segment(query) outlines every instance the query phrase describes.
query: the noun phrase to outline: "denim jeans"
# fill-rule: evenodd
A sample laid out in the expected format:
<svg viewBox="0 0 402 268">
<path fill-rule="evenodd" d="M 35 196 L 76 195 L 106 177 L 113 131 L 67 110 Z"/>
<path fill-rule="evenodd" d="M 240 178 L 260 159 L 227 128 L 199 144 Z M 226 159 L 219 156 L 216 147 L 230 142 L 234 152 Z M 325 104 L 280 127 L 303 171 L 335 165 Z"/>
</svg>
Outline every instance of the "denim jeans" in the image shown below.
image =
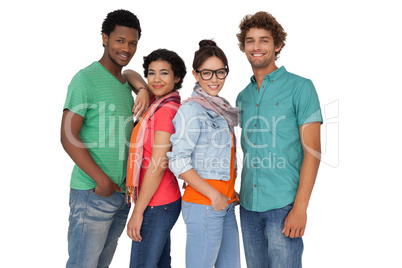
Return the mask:
<svg viewBox="0 0 402 268">
<path fill-rule="evenodd" d="M 140 232 L 142 238 L 141 242 L 132 241 L 131 257 L 130 262 L 130 268 L 170 268 L 171 261 L 170 250 L 171 242 L 170 233 L 180 214 L 181 208 L 181 197 L 178 200 L 166 205 L 156 206 L 148 206 L 144 212 L 143 217 L 143 221 Z"/>
<path fill-rule="evenodd" d="M 245 255 L 248 268 L 297 268 L 302 267 L 302 261 L 303 243 L 302 238 L 290 238 L 285 236 L 282 232 L 285 219 L 290 211 L 293 207 L 293 203 L 282 208 L 261 212 L 255 212 L 247 210 L 241 206 L 240 211 L 241 226 Z"/>
<path fill-rule="evenodd" d="M 224 211 L 215 211 L 211 206 L 185 202 L 183 200 L 182 207 L 182 215 L 186 224 L 187 232 L 186 257 L 186 267 L 191 268 L 211 268 L 215 266 L 217 268 L 236 268 L 240 267 L 240 254 L 238 229 L 234 211 L 235 203 L 230 204 Z"/>
<path fill-rule="evenodd" d="M 113 257 L 117 245 L 117 241 L 124 229 L 129 211 L 129 208 L 125 201 L 125 195 L 121 193 L 114 193 L 108 197 L 102 197 L 95 194 L 93 190 L 80 190 L 70 189 L 70 211 L 68 235 L 68 247 L 69 257 L 67 264 L 67 268 L 97 268 L 109 267 Z"/>
</svg>

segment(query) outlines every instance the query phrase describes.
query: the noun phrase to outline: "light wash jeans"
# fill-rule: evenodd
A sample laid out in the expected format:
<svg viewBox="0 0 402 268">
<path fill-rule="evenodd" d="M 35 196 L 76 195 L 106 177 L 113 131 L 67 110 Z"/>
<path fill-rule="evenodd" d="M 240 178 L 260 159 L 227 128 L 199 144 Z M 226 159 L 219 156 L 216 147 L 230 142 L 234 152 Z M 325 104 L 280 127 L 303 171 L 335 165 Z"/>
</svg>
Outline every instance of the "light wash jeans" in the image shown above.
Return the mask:
<svg viewBox="0 0 402 268">
<path fill-rule="evenodd" d="M 302 268 L 302 263 L 303 242 L 301 238 L 290 238 L 285 236 L 282 232 L 285 218 L 293 207 L 293 203 L 282 208 L 261 212 L 248 211 L 240 205 L 240 214 L 242 235 L 246 260 L 248 268 Z"/>
<path fill-rule="evenodd" d="M 109 267 L 117 246 L 117 241 L 124 229 L 129 211 L 129 208 L 125 201 L 125 194 L 119 193 L 115 193 L 109 197 L 102 197 L 95 194 L 93 190 L 80 190 L 70 189 L 70 211 L 68 237 L 68 246 L 69 258 L 67 264 L 67 268 L 100 268 Z"/>
<path fill-rule="evenodd" d="M 182 215 L 186 224 L 187 232 L 186 257 L 186 268 L 236 268 L 240 267 L 240 254 L 238 229 L 234 211 L 235 206 L 235 202 L 231 204 L 223 211 L 215 211 L 211 206 L 185 202 L 183 200 L 182 205 Z"/>
</svg>

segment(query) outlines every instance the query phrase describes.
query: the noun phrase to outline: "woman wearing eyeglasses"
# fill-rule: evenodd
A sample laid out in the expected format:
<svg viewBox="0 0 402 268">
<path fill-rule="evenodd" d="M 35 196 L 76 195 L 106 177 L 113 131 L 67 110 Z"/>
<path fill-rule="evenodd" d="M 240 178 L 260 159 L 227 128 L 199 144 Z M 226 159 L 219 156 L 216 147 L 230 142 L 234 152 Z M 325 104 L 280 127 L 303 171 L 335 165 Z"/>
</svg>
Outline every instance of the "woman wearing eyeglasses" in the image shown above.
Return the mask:
<svg viewBox="0 0 402 268">
<path fill-rule="evenodd" d="M 193 75 L 197 81 L 192 96 L 183 102 L 173 121 L 175 132 L 171 137 L 172 151 L 167 153 L 169 160 L 169 168 L 177 177 L 183 179 L 187 184 L 182 200 L 182 214 L 187 230 L 186 259 L 186 266 L 191 268 L 198 267 L 206 268 L 211 267 L 222 268 L 227 267 L 233 268 L 240 267 L 240 257 L 238 229 L 234 211 L 235 206 L 239 200 L 237 194 L 234 189 L 236 176 L 236 166 L 234 126 L 238 125 L 239 115 L 238 108 L 231 106 L 228 101 L 218 95 L 222 88 L 229 72 L 228 61 L 223 51 L 212 40 L 202 40 L 199 44 L 200 48 L 195 54 L 193 62 Z"/>
</svg>

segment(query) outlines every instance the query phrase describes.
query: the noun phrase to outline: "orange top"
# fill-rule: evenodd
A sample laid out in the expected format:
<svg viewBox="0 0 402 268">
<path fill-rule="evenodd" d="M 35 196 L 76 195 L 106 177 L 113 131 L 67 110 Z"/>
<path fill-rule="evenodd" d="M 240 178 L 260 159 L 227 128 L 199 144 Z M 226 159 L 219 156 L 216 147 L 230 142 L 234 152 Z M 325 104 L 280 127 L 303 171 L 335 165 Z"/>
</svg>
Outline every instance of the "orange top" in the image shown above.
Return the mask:
<svg viewBox="0 0 402 268">
<path fill-rule="evenodd" d="M 236 175 L 235 166 L 235 142 L 234 138 L 233 133 L 231 133 L 233 144 L 231 151 L 230 177 L 229 181 L 215 180 L 205 179 L 208 183 L 216 189 L 222 194 L 232 199 L 228 203 L 232 203 L 236 201 L 234 188 L 235 184 Z M 182 200 L 186 202 L 199 204 L 204 205 L 211 205 L 211 202 L 209 198 L 199 192 L 189 185 L 187 185 L 185 191 L 183 195 Z"/>
</svg>

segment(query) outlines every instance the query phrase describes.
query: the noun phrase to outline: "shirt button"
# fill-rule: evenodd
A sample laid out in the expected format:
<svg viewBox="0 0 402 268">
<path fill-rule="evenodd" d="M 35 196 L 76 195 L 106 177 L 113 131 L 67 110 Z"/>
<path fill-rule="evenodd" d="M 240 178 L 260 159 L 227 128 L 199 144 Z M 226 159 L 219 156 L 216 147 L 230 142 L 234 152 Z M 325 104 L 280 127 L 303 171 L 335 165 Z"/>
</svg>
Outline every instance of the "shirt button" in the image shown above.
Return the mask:
<svg viewBox="0 0 402 268">
<path fill-rule="evenodd" d="M 274 80 L 271 80 L 271 82 L 274 82 Z"/>
<path fill-rule="evenodd" d="M 257 103 L 256 106 L 259 106 Z"/>
<path fill-rule="evenodd" d="M 254 187 L 256 187 L 256 184 L 254 184 Z"/>
<path fill-rule="evenodd" d="M 254 167 L 256 167 L 255 163 L 253 166 Z"/>
<path fill-rule="evenodd" d="M 256 127 L 257 125 L 258 124 L 253 125 Z"/>
</svg>

